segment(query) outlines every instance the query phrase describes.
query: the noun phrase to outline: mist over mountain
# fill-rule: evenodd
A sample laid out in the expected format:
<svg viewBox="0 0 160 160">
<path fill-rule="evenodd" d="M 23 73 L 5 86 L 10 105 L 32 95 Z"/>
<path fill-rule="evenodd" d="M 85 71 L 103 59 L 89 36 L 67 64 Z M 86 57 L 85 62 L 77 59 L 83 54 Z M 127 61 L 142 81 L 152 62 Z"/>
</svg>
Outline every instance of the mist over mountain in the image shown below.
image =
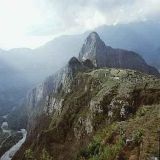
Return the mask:
<svg viewBox="0 0 160 160">
<path fill-rule="evenodd" d="M 143 56 L 150 63 L 152 63 L 152 59 L 157 55 L 159 55 L 159 50 L 160 46 L 159 45 L 160 35 L 159 22 L 145 21 L 147 22 L 141 22 L 125 24 L 120 24 L 109 26 L 104 26 L 96 28 L 95 30 L 106 44 L 116 48 L 131 50 L 136 52 Z M 38 48 L 31 50 L 32 49 L 22 48 L 12 49 L 8 51 L 1 50 L 0 55 L 5 57 L 6 61 L 14 65 L 19 69 L 25 70 L 36 67 L 41 67 L 39 65 L 47 63 L 43 67 L 47 71 L 47 67 L 50 68 L 49 66 L 52 65 L 56 67 L 60 67 L 62 62 L 66 61 L 72 56 L 76 56 L 80 49 L 86 36 L 87 36 L 89 32 L 78 35 L 74 35 L 62 36 L 53 40 Z M 54 64 L 49 61 L 55 60 Z M 55 68 L 52 68 L 54 72 Z M 2 55 L 3 51 L 5 54 Z M 48 60 L 48 65 L 47 62 Z"/>
<path fill-rule="evenodd" d="M 149 63 L 156 66 L 154 63 L 154 59 L 155 57 L 159 58 L 159 55 L 160 53 L 156 51 L 159 47 L 160 35 L 159 22 L 151 21 L 147 21 L 145 22 L 141 22 L 126 24 L 124 24 L 112 26 L 106 27 L 108 26 L 104 26 L 97 28 L 97 31 L 105 42 L 113 47 L 126 49 L 134 51 L 138 53 L 144 57 Z"/>
<path fill-rule="evenodd" d="M 11 110 L 21 104 L 25 95 L 31 84 L 28 82 L 21 72 L 18 71 L 7 63 L 1 59 L 0 62 L 0 99 L 0 115 L 3 115 L 8 114 L 9 111 L 13 111 Z"/>
<path fill-rule="evenodd" d="M 16 69 L 23 72 L 24 76 L 26 74 L 29 79 L 35 79 L 40 82 L 45 77 L 50 74 L 54 72 L 59 68 L 63 66 L 64 62 L 67 62 L 71 56 L 77 56 L 80 49 L 86 36 L 88 35 L 89 31 L 83 34 L 75 35 L 62 36 L 55 39 L 38 48 L 34 49 L 21 48 L 13 49 L 6 51 L 1 50 L 0 55 L 6 62 L 11 65 Z M 102 26 L 95 29 L 95 31 L 99 34 L 101 38 L 108 46 L 112 46 L 114 48 L 118 48 L 125 49 L 137 52 L 144 57 L 150 64 L 158 66 L 153 62 L 155 58 L 159 58 L 159 50 L 160 46 L 159 43 L 160 39 L 160 35 L 159 22 L 146 21 L 148 22 L 141 22 L 125 24 L 120 24 L 109 26 Z M 40 70 L 37 73 L 36 70 Z"/>
<path fill-rule="evenodd" d="M 1 61 L 0 66 L 0 72 L 4 75 L 0 77 L 0 100 L 1 98 L 0 104 L 0 108 L 1 112 L 0 113 L 3 115 L 10 111 L 13 107 L 17 106 L 19 103 L 24 97 L 28 90 L 29 91 L 34 86 L 39 83 L 48 76 L 55 72 L 64 65 L 67 61 L 73 54 L 76 50 L 75 51 L 73 46 L 71 49 L 71 47 L 67 45 L 71 42 L 65 39 L 63 43 L 63 37 L 62 40 L 58 41 L 54 40 L 53 44 L 48 43 L 44 46 L 41 47 L 34 50 L 26 48 L 18 48 L 12 49 L 7 51 L 3 50 L 0 51 L 0 57 Z M 61 47 L 64 43 L 68 48 L 67 50 L 65 47 Z M 17 97 L 18 93 L 20 95 Z M 13 102 L 17 102 L 18 103 L 13 103 Z"/>
<path fill-rule="evenodd" d="M 22 48 L 18 48 L 12 49 L 7 51 L 3 50 L 0 51 L 0 59 L 5 61 L 6 66 L 9 66 L 11 70 L 6 72 L 12 75 L 17 75 L 10 79 L 9 74 L 4 80 L 1 76 L 1 81 L 4 86 L 9 84 L 7 80 L 12 80 L 12 84 L 19 85 L 17 82 L 18 79 L 24 79 L 23 86 L 26 90 L 30 89 L 38 83 L 39 83 L 46 77 L 54 73 L 60 68 L 73 56 L 77 56 L 85 38 L 88 35 L 89 31 L 83 34 L 75 35 L 62 36 L 55 39 L 38 48 L 34 49 Z M 140 54 L 149 64 L 154 66 L 159 69 L 160 53 L 160 47 L 159 43 L 160 39 L 160 33 L 159 22 L 145 21 L 147 22 L 141 22 L 125 24 L 120 24 L 109 26 L 102 26 L 95 29 L 102 39 L 108 45 L 117 48 L 125 49 L 134 51 Z M 1 68 L 3 68 L 3 64 L 1 64 Z M 16 88 L 20 88 L 17 85 Z M 11 87 L 14 88 L 14 86 Z"/>
</svg>

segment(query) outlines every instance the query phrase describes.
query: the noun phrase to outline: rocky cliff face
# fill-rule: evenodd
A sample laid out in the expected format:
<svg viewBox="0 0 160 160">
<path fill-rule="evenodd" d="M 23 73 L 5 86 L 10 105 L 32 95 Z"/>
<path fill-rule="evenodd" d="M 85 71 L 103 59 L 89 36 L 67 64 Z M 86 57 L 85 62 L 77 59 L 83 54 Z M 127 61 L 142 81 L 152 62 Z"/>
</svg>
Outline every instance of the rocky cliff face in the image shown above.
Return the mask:
<svg viewBox="0 0 160 160">
<path fill-rule="evenodd" d="M 28 111 L 28 128 L 30 132 L 35 132 L 33 128 L 38 124 L 36 123 L 38 120 L 35 121 L 35 117 L 36 117 L 42 114 L 45 114 L 45 119 L 48 120 L 54 111 L 60 111 L 61 105 L 63 101 L 63 100 L 60 96 L 56 97 L 56 95 L 60 92 L 63 94 L 69 94 L 71 91 L 71 84 L 77 72 L 81 72 L 89 69 L 94 66 L 92 66 L 90 61 L 84 61 L 82 64 L 77 58 L 73 57 L 72 57 L 66 66 L 64 67 L 55 74 L 49 77 L 42 83 L 35 88 L 30 92 L 29 93 L 26 100 L 26 107 Z M 55 95 L 55 98 L 51 97 L 51 95 Z M 45 107 L 43 106 L 48 106 L 50 107 Z"/>
<path fill-rule="evenodd" d="M 77 159 L 93 159 L 97 158 L 99 160 L 124 158 L 134 156 L 140 157 L 139 153 L 142 138 L 141 131 L 137 130 L 138 142 L 133 141 L 134 137 L 133 133 L 136 128 L 128 128 L 130 119 L 134 123 L 134 116 L 140 112 L 143 107 L 145 111 L 141 114 L 147 116 L 148 108 L 143 106 L 149 106 L 149 108 L 153 113 L 153 122 L 149 123 L 145 129 L 144 127 L 145 136 L 150 133 L 147 129 L 155 122 L 155 129 L 159 121 L 156 114 L 160 103 L 160 80 L 156 77 L 132 70 L 115 68 L 127 68 L 141 71 L 146 73 L 158 75 L 158 71 L 155 69 L 147 65 L 143 59 L 136 53 L 118 49 L 114 49 L 105 45 L 104 43 L 94 31 L 88 37 L 80 52 L 78 59 L 74 57 L 69 61 L 67 65 L 54 75 L 49 77 L 49 78 L 29 93 L 26 106 L 27 106 L 29 118 L 28 123 L 28 137 L 25 144 L 13 159 L 35 159 L 33 160 L 44 159 L 68 160 Z M 149 155 L 142 154 L 151 158 L 152 154 L 148 146 L 153 145 L 154 146 L 156 142 L 152 141 L 150 145 L 145 142 L 146 146 L 143 150 L 149 150 Z M 131 148 L 126 148 L 127 140 L 131 138 Z M 142 122 L 146 117 L 139 116 Z M 143 126 L 139 124 L 138 128 L 143 128 Z M 120 125 L 125 121 L 126 125 Z M 153 133 L 151 137 L 152 138 L 156 135 Z M 99 132 L 103 134 L 99 136 Z M 124 137 L 126 133 L 128 137 Z M 112 148 L 107 150 L 107 147 Z M 95 137 L 96 137 L 96 141 L 94 142 Z"/>
<path fill-rule="evenodd" d="M 133 52 L 119 49 L 114 49 L 110 47 L 105 45 L 105 43 L 101 40 L 99 36 L 96 32 L 92 32 L 87 38 L 79 54 L 79 55 L 78 59 L 74 57 L 70 59 L 70 60 L 67 65 L 60 70 L 55 74 L 49 77 L 42 83 L 32 90 L 28 95 L 27 101 L 27 105 L 31 110 L 36 106 L 41 105 L 41 102 L 46 98 L 52 93 L 56 94 L 58 90 L 62 89 L 63 87 L 63 91 L 67 93 L 70 92 L 70 85 L 72 81 L 75 74 L 79 71 L 83 71 L 87 69 L 100 68 L 106 67 L 113 68 L 125 68 L 132 69 L 155 75 L 159 75 L 159 73 L 155 68 L 148 65 L 146 63 L 139 55 Z"/>
<path fill-rule="evenodd" d="M 66 66 L 64 67 L 55 74 L 49 77 L 42 83 L 32 90 L 28 95 L 28 101 L 27 99 L 28 104 L 27 105 L 32 107 L 33 108 L 44 98 L 51 93 L 55 93 L 56 94 L 59 89 L 63 89 L 63 91 L 67 93 L 70 89 L 69 87 L 72 80 L 74 76 L 77 71 L 82 71 L 85 69 L 87 69 L 87 67 L 80 62 L 79 62 L 77 58 L 73 57 L 72 57 Z"/>
<path fill-rule="evenodd" d="M 106 46 L 99 36 L 96 32 L 92 32 L 87 38 L 79 54 L 79 59 L 82 61 L 88 59 L 90 59 L 95 66 L 98 67 L 108 67 L 117 68 L 132 69 L 136 70 L 150 74 L 159 75 L 158 71 L 155 68 L 148 65 L 147 64 L 141 56 L 134 52 L 120 49 L 113 49 L 112 47 Z"/>
</svg>

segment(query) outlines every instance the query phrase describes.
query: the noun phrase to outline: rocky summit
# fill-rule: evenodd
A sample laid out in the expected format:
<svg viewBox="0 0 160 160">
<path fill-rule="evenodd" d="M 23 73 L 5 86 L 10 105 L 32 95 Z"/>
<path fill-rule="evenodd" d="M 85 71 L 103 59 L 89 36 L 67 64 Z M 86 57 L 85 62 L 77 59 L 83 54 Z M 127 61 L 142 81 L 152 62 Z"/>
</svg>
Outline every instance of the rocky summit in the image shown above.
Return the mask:
<svg viewBox="0 0 160 160">
<path fill-rule="evenodd" d="M 90 160 L 123 160 L 127 159 L 142 160 L 150 159 L 158 156 L 158 143 L 157 145 L 158 136 L 157 131 L 160 120 L 159 112 L 160 108 L 160 80 L 158 76 L 158 71 L 154 68 L 150 66 L 136 53 L 119 49 L 114 49 L 104 44 L 96 32 L 92 32 L 87 38 L 79 54 L 78 58 L 75 57 L 71 58 L 67 65 L 55 74 L 49 77 L 41 84 L 32 90 L 27 96 L 25 105 L 27 112 L 28 119 L 27 124 L 28 135 L 25 143 L 13 158 L 13 160 Z"/>
<path fill-rule="evenodd" d="M 99 35 L 95 32 L 92 32 L 87 38 L 79 54 L 79 60 L 82 61 L 83 61 L 87 59 L 91 60 L 94 65 L 95 66 L 100 68 L 103 67 L 124 68 L 122 69 L 132 69 L 136 70 L 150 74 L 156 75 L 160 75 L 159 74 L 158 70 L 151 66 L 149 66 L 141 56 L 134 52 L 120 49 L 113 49 L 112 47 L 108 46 L 106 46 L 104 42 L 100 39 Z"/>
</svg>

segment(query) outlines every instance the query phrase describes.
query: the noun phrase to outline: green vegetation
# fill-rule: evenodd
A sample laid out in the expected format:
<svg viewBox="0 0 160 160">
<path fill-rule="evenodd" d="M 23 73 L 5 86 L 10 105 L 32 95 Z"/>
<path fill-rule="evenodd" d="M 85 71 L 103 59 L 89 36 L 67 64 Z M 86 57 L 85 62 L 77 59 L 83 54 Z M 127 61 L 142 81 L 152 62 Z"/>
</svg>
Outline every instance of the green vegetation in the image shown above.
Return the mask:
<svg viewBox="0 0 160 160">
<path fill-rule="evenodd" d="M 43 149 L 42 152 L 42 157 L 41 155 L 40 160 L 54 160 L 53 157 L 51 157 L 47 151 L 45 150 L 47 149 Z"/>
<path fill-rule="evenodd" d="M 118 156 L 118 155 L 122 150 L 125 145 L 125 143 L 123 139 L 121 138 L 119 138 L 115 144 L 102 144 L 94 142 L 93 142 L 86 148 L 81 150 L 80 155 L 81 158 L 83 159 L 87 159 L 92 160 L 96 159 L 100 160 L 113 159 Z"/>
<path fill-rule="evenodd" d="M 135 130 L 133 134 L 133 141 L 136 145 L 140 145 L 141 141 L 142 143 L 143 137 L 143 130 L 142 129 L 140 130 Z"/>
<path fill-rule="evenodd" d="M 137 111 L 136 115 L 139 117 L 144 116 L 151 108 L 152 107 L 144 106 L 142 107 Z"/>
<path fill-rule="evenodd" d="M 33 149 L 30 149 L 30 148 L 26 150 L 24 155 L 26 160 L 36 160 L 37 158 L 35 157 L 37 156 L 33 154 L 35 153 L 31 150 Z M 40 157 L 40 160 L 53 160 L 55 159 L 51 156 L 49 154 L 46 150 L 47 149 L 43 149 Z"/>
<path fill-rule="evenodd" d="M 81 150 L 80 155 L 81 157 L 88 158 L 98 155 L 100 150 L 100 143 L 94 141 L 90 144 L 89 145 L 87 148 Z"/>
<path fill-rule="evenodd" d="M 113 124 L 108 127 L 107 127 L 102 130 L 97 132 L 97 133 L 93 138 L 93 140 L 87 147 L 82 149 L 80 153 L 80 157 L 83 159 L 96 160 L 96 159 L 100 160 L 104 160 L 112 158 L 118 156 L 118 155 L 121 151 L 125 145 L 125 141 L 124 141 L 123 137 L 119 136 L 118 133 L 118 126 L 119 125 Z"/>
<path fill-rule="evenodd" d="M 125 145 L 125 144 L 124 140 L 120 138 L 116 144 L 112 145 L 106 145 L 103 150 L 103 151 L 100 156 L 99 160 L 114 159 L 117 157 L 118 157 L 119 154 L 122 150 Z"/>
<path fill-rule="evenodd" d="M 25 159 L 28 160 L 34 160 L 34 158 L 33 151 L 30 149 L 28 149 L 26 150 L 24 156 L 25 154 Z"/>
</svg>

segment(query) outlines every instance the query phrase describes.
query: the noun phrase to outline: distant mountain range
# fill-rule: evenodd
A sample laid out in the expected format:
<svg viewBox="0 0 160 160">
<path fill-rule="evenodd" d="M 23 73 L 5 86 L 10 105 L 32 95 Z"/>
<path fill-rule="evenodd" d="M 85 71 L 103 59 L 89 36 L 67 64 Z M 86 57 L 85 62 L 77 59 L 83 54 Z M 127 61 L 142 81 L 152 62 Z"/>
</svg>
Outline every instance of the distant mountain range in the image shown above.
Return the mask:
<svg viewBox="0 0 160 160">
<path fill-rule="evenodd" d="M 160 66 L 160 57 L 160 53 L 158 49 L 160 48 L 160 43 L 159 45 L 160 39 L 160 27 L 159 29 L 160 22 L 151 21 L 147 21 L 145 22 L 140 22 L 127 24 L 123 24 L 114 26 L 103 26 L 96 29 L 96 30 L 104 41 L 105 41 L 105 43 L 113 47 L 117 48 L 121 48 L 134 51 L 138 53 L 150 64 L 158 68 L 159 70 Z M 155 64 L 155 56 L 157 60 Z"/>
<path fill-rule="evenodd" d="M 39 83 L 46 77 L 56 72 L 59 68 L 63 67 L 66 62 L 73 56 L 77 57 L 80 49 L 86 36 L 87 36 L 90 31 L 83 34 L 75 35 L 62 36 L 55 39 L 38 48 L 34 49 L 22 48 L 18 48 L 12 49 L 8 51 L 0 50 L 0 59 L 5 62 L 5 65 L 1 64 L 0 68 L 8 68 L 8 73 L 12 75 L 16 73 L 17 77 L 21 77 L 24 81 L 23 86 L 27 90 L 32 87 Z M 107 45 L 107 46 L 111 46 L 115 48 L 120 48 L 124 49 L 131 50 L 140 54 L 149 64 L 154 66 L 160 69 L 160 43 L 159 45 L 160 39 L 160 33 L 159 22 L 149 22 L 145 21 L 147 22 L 143 22 L 111 26 L 102 26 L 95 29 L 95 31 L 99 34 L 101 38 Z M 12 81 L 11 88 L 15 88 L 12 84 L 18 85 L 16 76 L 13 78 L 5 78 L 5 80 L 1 77 L 0 82 L 4 81 L 3 82 L 4 86 L 9 83 L 6 81 L 6 79 L 10 79 Z M 0 104 L 0 108 L 4 105 Z M 15 87 L 19 89 L 19 86 Z"/>
<path fill-rule="evenodd" d="M 0 50 L 0 59 L 5 60 L 6 64 L 11 65 L 15 70 L 19 71 L 30 81 L 35 84 L 42 81 L 45 77 L 53 73 L 63 66 L 72 56 L 77 56 L 85 38 L 86 38 L 90 31 L 83 34 L 75 35 L 62 36 L 55 39 L 45 44 L 45 45 L 35 49 L 19 48 L 12 49 L 8 51 Z M 159 22 L 141 22 L 137 23 L 126 24 L 113 26 L 102 26 L 94 30 L 99 34 L 101 38 L 108 46 L 112 46 L 114 48 L 119 48 L 134 51 L 140 54 L 149 64 L 154 66 L 160 69 L 160 63 L 159 65 L 160 57 L 160 33 Z"/>
</svg>

